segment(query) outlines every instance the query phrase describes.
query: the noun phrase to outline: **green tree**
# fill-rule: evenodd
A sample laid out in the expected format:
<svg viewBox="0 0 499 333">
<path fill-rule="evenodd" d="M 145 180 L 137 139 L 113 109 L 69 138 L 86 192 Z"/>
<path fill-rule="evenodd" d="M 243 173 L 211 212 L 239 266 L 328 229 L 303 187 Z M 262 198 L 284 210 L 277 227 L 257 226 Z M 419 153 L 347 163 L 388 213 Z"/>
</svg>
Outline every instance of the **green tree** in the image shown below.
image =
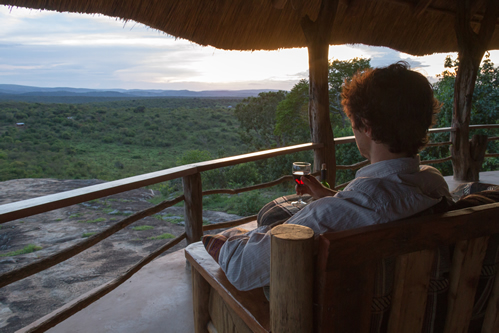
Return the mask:
<svg viewBox="0 0 499 333">
<path fill-rule="evenodd" d="M 306 80 L 302 80 L 294 86 L 284 101 L 279 104 L 277 110 L 276 134 L 288 138 L 288 141 L 294 143 L 309 140 L 310 136 L 308 117 L 308 108 L 309 82 Z M 341 92 L 344 81 L 352 78 L 355 73 L 371 68 L 370 63 L 370 59 L 362 58 L 356 58 L 345 61 L 337 60 L 329 61 L 328 75 L 330 114 L 331 124 L 335 133 L 335 127 L 344 128 L 349 126 L 349 121 L 343 111 L 341 103 Z"/>
<path fill-rule="evenodd" d="M 348 121 L 341 104 L 341 93 L 343 84 L 345 80 L 349 80 L 358 72 L 371 68 L 370 59 L 366 58 L 355 58 L 344 61 L 333 59 L 329 64 L 328 80 L 329 84 L 329 101 L 332 124 L 341 124 L 342 128 L 348 126 Z"/>
<path fill-rule="evenodd" d="M 309 85 L 308 80 L 303 79 L 296 84 L 286 96 L 286 98 L 278 104 L 276 112 L 276 125 L 274 133 L 279 136 L 284 137 L 289 144 L 293 144 L 310 140 L 310 132 L 308 118 Z"/>
<path fill-rule="evenodd" d="M 281 135 L 275 133 L 276 119 L 276 113 L 277 105 L 286 98 L 286 91 L 279 91 L 277 92 L 264 92 L 259 94 L 258 97 L 250 97 L 245 99 L 235 107 L 235 114 L 240 123 L 240 134 L 242 141 L 248 145 L 251 150 L 258 150 L 284 146 L 287 144 Z"/>
</svg>

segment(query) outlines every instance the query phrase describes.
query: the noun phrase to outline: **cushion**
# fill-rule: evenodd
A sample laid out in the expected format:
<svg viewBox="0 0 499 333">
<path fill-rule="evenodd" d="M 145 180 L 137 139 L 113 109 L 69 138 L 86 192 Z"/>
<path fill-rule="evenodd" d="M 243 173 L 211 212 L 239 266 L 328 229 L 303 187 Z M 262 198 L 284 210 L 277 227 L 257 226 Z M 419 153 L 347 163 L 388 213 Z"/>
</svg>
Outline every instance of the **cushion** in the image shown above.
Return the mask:
<svg viewBox="0 0 499 333">
<path fill-rule="evenodd" d="M 273 227 L 283 223 L 298 212 L 300 208 L 293 206 L 291 203 L 298 200 L 299 196 L 297 194 L 280 197 L 266 204 L 259 212 L 257 216 L 257 221 L 258 227 L 263 226 L 268 226 Z M 314 200 L 310 195 L 303 195 L 302 200 L 308 204 Z"/>
</svg>

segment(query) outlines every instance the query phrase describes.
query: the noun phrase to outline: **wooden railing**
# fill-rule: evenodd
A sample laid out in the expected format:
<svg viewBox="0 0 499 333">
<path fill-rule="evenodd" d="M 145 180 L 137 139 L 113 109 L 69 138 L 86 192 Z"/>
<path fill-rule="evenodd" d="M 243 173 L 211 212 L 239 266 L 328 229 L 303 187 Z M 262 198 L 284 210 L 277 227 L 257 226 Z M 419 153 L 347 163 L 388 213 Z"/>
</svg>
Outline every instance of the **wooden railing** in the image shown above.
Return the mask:
<svg viewBox="0 0 499 333">
<path fill-rule="evenodd" d="M 100 287 L 68 303 L 53 316 L 30 325 L 26 332 L 42 332 L 54 326 L 116 288 L 148 263 L 184 239 L 189 243 L 197 241 L 201 238 L 203 231 L 230 227 L 243 224 L 255 220 L 257 216 L 250 216 L 238 220 L 202 226 L 202 196 L 220 193 L 234 194 L 269 187 L 292 180 L 291 176 L 284 176 L 274 181 L 238 189 L 222 189 L 202 191 L 200 172 L 302 151 L 324 148 L 322 144 L 307 143 L 298 145 L 213 160 L 186 165 L 100 184 L 46 196 L 11 203 L 0 206 L 0 224 L 14 220 L 127 191 L 162 182 L 179 178 L 183 179 L 184 194 L 171 200 L 164 201 L 155 206 L 136 213 L 95 235 L 56 254 L 0 275 L 0 288 L 49 268 L 91 247 L 131 224 L 139 220 L 157 213 L 184 200 L 185 218 L 185 233 L 172 240 L 144 258 L 120 276 Z M 335 170 L 356 170 L 368 164 L 366 160 L 350 165 L 338 165 Z M 355 138 L 350 136 L 335 139 L 335 144 L 355 143 Z M 472 125 L 471 129 L 486 128 L 499 128 L 499 125 Z M 422 161 L 423 164 L 441 163 L 450 160 L 450 157 L 438 160 Z M 430 129 L 430 133 L 450 132 L 451 128 Z M 432 143 L 428 146 L 450 145 L 450 141 L 449 142 Z M 499 154 L 487 154 L 486 157 L 499 157 Z M 335 186 L 340 189 L 349 183 Z M 492 137 L 488 140 L 498 140 L 499 137 Z"/>
</svg>

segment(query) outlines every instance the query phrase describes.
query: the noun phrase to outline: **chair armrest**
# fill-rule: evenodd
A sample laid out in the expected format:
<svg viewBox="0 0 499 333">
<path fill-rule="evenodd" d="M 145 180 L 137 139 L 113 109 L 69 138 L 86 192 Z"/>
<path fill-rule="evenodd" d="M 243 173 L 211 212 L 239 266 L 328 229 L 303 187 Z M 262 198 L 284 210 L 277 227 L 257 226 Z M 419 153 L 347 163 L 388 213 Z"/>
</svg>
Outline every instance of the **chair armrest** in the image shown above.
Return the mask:
<svg viewBox="0 0 499 333">
<path fill-rule="evenodd" d="M 196 242 L 188 246 L 185 250 L 186 259 L 191 263 L 191 267 L 197 271 L 210 285 L 213 291 L 217 292 L 231 309 L 236 312 L 239 316 L 253 332 L 269 332 L 270 328 L 270 316 L 269 303 L 265 297 L 261 288 L 248 291 L 239 291 L 229 282 L 224 273 L 218 264 L 206 251 L 201 242 Z"/>
</svg>

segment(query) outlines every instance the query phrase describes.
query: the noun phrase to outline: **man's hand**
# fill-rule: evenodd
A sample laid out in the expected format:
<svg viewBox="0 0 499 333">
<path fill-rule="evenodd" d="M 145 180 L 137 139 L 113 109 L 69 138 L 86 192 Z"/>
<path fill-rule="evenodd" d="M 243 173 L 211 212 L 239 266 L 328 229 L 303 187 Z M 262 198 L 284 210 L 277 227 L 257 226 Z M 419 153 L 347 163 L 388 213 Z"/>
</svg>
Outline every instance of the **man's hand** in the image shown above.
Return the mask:
<svg viewBox="0 0 499 333">
<path fill-rule="evenodd" d="M 296 186 L 295 188 L 297 195 L 309 194 L 315 199 L 322 198 L 328 196 L 334 196 L 337 192 L 337 191 L 324 187 L 315 177 L 311 176 L 302 176 L 300 181 L 304 182 L 302 186 Z"/>
</svg>

